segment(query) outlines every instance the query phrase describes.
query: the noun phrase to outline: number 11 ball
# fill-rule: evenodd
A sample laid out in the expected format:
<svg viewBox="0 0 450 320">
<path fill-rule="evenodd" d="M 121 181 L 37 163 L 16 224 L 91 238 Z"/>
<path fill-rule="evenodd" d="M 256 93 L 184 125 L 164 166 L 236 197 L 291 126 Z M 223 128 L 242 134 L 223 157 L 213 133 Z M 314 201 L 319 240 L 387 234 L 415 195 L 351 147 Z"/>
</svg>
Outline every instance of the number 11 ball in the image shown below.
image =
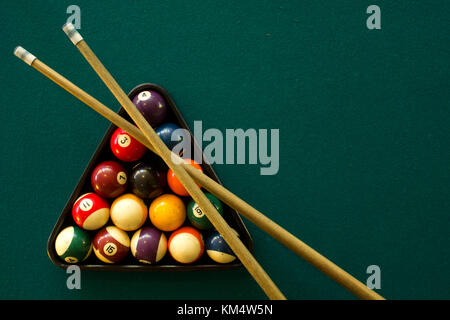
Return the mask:
<svg viewBox="0 0 450 320">
<path fill-rule="evenodd" d="M 78 198 L 75 202 L 72 209 L 72 214 L 73 218 L 77 225 L 86 230 L 95 230 L 100 228 L 104 226 L 107 222 L 109 218 L 110 211 L 108 202 L 104 199 L 94 193 L 87 193 Z"/>
<path fill-rule="evenodd" d="M 92 243 L 88 233 L 80 228 L 76 226 L 69 226 L 62 230 L 58 235 L 55 241 L 55 250 L 58 256 L 63 260 L 68 263 L 73 264 L 80 262 L 84 260 L 90 255 L 92 248 Z"/>
</svg>

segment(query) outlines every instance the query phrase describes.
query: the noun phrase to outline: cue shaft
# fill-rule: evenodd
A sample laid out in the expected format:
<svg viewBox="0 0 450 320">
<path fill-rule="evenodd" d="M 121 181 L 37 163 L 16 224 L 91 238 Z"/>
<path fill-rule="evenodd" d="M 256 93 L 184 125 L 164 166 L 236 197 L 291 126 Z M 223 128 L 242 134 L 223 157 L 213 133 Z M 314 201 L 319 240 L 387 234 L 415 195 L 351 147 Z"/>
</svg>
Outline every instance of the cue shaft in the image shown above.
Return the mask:
<svg viewBox="0 0 450 320">
<path fill-rule="evenodd" d="M 190 195 L 199 206 L 212 224 L 223 237 L 233 251 L 255 280 L 270 299 L 279 300 L 285 300 L 285 297 L 268 275 L 227 223 L 207 197 L 204 194 L 200 188 L 182 166 L 177 164 L 181 163 L 178 159 L 172 157 L 172 153 L 162 141 L 141 113 L 132 102 L 109 72 L 94 53 L 71 23 L 64 25 L 63 30 L 82 54 L 97 74 L 102 80 L 143 133 L 146 138 L 152 145 L 156 152 L 173 171 L 178 179 Z"/>
<path fill-rule="evenodd" d="M 183 162 L 182 164 L 194 180 L 221 200 L 275 239 L 331 278 L 358 297 L 362 299 L 385 299 L 336 265 L 260 212 L 200 171 Z M 83 90 L 30 54 L 34 59 L 32 60 L 28 57 L 31 64 L 22 58 L 26 62 L 38 71 L 64 89 L 98 113 L 117 126 L 121 128 L 147 147 L 151 151 L 155 152 L 152 146 L 138 128 L 107 107 Z"/>
</svg>

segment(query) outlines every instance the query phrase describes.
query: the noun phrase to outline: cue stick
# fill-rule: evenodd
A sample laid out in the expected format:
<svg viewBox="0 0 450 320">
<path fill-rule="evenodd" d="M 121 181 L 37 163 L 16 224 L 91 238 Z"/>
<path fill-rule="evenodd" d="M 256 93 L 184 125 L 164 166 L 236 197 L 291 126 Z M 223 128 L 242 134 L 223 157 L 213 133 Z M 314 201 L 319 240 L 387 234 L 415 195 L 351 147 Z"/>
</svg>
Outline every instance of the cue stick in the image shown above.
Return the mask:
<svg viewBox="0 0 450 320">
<path fill-rule="evenodd" d="M 176 158 L 172 158 L 172 153 L 167 147 L 141 113 L 132 102 L 109 72 L 104 66 L 79 33 L 71 23 L 66 23 L 63 27 L 64 31 L 104 83 L 136 124 L 140 128 L 144 135 L 151 144 L 157 153 L 174 173 L 178 179 L 190 195 L 199 206 L 212 224 L 221 235 L 245 267 L 269 298 L 275 300 L 285 300 L 285 297 L 268 275 L 234 232 L 200 188 L 182 166 L 177 164 L 184 162 Z"/>
<path fill-rule="evenodd" d="M 331 278 L 358 297 L 362 299 L 384 299 L 379 295 L 323 256 L 264 215 L 260 212 L 232 193 L 223 186 L 210 178 L 203 173 L 189 165 L 182 163 L 185 168 L 189 172 L 196 182 L 201 184 L 205 188 L 275 239 Z M 143 144 L 149 149 L 154 152 L 153 148 L 138 128 L 107 107 L 71 82 L 36 58 L 30 54 L 32 59 L 26 56 L 16 54 L 20 58 L 30 65 L 35 69 L 70 93 L 98 113 L 125 131 Z"/>
</svg>

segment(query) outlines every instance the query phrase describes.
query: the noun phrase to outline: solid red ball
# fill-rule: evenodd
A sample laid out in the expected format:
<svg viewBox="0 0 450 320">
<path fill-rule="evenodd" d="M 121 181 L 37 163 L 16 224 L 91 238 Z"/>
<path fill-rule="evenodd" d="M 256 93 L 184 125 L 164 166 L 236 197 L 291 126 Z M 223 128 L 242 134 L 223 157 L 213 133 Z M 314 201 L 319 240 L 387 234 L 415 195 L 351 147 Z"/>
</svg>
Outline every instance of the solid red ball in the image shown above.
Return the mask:
<svg viewBox="0 0 450 320">
<path fill-rule="evenodd" d="M 117 128 L 112 135 L 110 140 L 110 144 L 111 150 L 116 157 L 121 160 L 125 162 L 133 162 L 138 160 L 142 158 L 147 150 L 146 147 L 130 135 L 124 130 L 120 128 Z"/>
</svg>

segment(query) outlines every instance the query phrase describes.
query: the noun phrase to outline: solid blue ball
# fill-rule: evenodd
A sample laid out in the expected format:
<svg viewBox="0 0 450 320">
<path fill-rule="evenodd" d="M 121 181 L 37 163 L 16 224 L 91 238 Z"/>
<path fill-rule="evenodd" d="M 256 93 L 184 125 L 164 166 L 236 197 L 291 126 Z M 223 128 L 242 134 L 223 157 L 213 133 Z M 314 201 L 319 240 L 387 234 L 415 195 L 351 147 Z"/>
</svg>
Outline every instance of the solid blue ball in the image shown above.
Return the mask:
<svg viewBox="0 0 450 320">
<path fill-rule="evenodd" d="M 180 129 L 180 127 L 172 123 L 165 123 L 158 127 L 155 131 L 160 138 L 171 151 L 178 143 L 179 143 L 183 140 L 183 136 L 179 133 L 174 133 L 175 130 Z"/>
</svg>

